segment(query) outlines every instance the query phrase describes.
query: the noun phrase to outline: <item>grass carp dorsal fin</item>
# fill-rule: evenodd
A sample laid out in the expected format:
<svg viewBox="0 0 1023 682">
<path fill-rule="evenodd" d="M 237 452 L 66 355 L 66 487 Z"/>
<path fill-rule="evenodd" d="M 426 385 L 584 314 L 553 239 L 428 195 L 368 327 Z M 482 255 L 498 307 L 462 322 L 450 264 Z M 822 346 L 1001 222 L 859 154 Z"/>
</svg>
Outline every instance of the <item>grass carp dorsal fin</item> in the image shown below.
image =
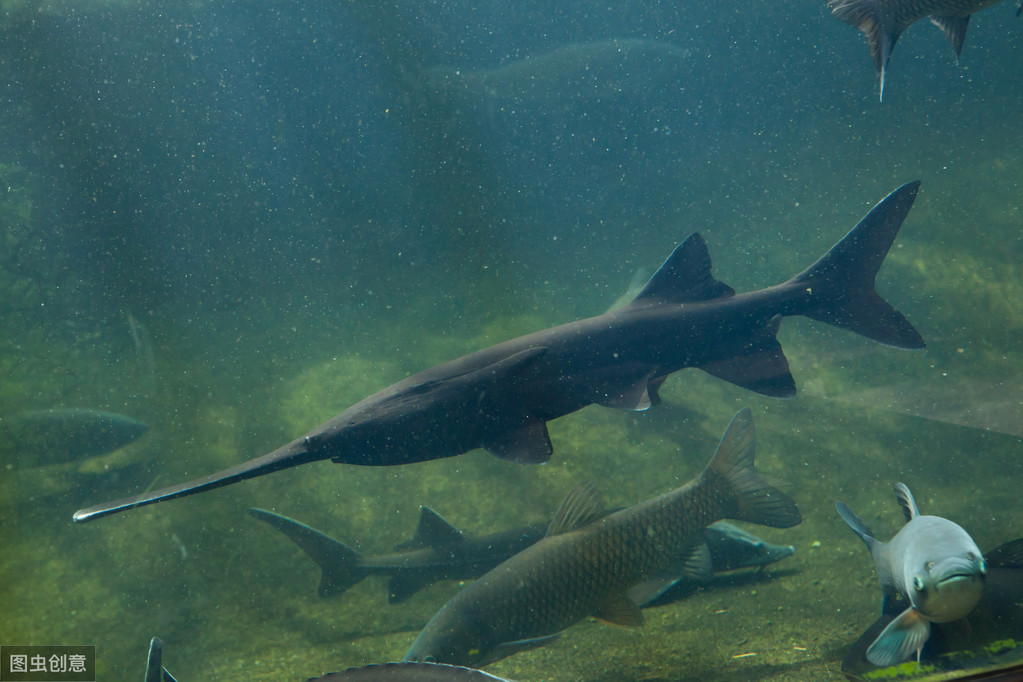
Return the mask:
<svg viewBox="0 0 1023 682">
<path fill-rule="evenodd" d="M 551 522 L 546 533 L 547 538 L 580 528 L 605 515 L 605 511 L 600 494 L 592 481 L 583 481 L 574 488 L 565 498 Z"/>
<path fill-rule="evenodd" d="M 944 32 L 946 36 L 951 43 L 957 57 L 961 55 L 962 50 L 969 21 L 970 15 L 965 16 L 940 17 L 930 16 L 931 22 Z"/>
<path fill-rule="evenodd" d="M 714 278 L 711 272 L 711 260 L 705 241 L 698 233 L 694 233 L 678 246 L 648 282 L 629 306 L 643 306 L 664 303 L 684 303 L 710 300 L 734 295 L 734 289 Z"/>
<path fill-rule="evenodd" d="M 914 498 L 910 490 L 905 484 L 898 482 L 894 487 L 896 498 L 901 506 L 907 522 L 908 522 L 921 515 L 919 511 Z"/>
<path fill-rule="evenodd" d="M 431 547 L 447 547 L 458 544 L 463 543 L 465 539 L 463 533 L 430 507 L 422 505 L 418 528 L 412 538 L 395 546 L 395 552 L 409 551 Z"/>
<path fill-rule="evenodd" d="M 789 398 L 796 394 L 796 385 L 790 371 L 788 360 L 776 336 L 782 318 L 778 316 L 751 340 L 743 354 L 700 366 L 700 369 L 718 378 L 768 397 Z"/>
</svg>

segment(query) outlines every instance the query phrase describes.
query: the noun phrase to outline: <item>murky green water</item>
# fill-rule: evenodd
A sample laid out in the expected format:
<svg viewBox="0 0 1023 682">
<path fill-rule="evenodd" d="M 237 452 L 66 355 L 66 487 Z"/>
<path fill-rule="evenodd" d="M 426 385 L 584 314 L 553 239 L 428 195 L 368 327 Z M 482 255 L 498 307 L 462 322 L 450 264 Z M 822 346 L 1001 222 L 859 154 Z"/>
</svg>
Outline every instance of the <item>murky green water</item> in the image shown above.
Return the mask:
<svg viewBox="0 0 1023 682">
<path fill-rule="evenodd" d="M 684 100 L 639 88 L 623 100 L 572 107 L 573 95 L 519 103 L 529 126 L 505 108 L 472 115 L 486 135 L 464 138 L 423 186 L 415 183 L 439 140 L 417 146 L 415 135 L 438 127 L 419 120 L 407 100 L 364 89 L 366 121 L 403 117 L 404 126 L 373 128 L 361 143 L 354 119 L 336 112 L 348 72 L 329 73 L 315 57 L 323 39 L 353 64 L 393 16 L 379 6 L 380 26 L 356 31 L 330 12 L 303 28 L 304 11 L 291 5 L 225 21 L 225 6 L 201 6 L 171 17 L 116 5 L 81 14 L 125 41 L 113 54 L 125 64 L 180 35 L 193 43 L 160 66 L 138 60 L 141 77 L 115 98 L 9 100 L 2 111 L 5 130 L 38 133 L 0 152 L 2 252 L 0 413 L 62 405 L 104 408 L 145 419 L 151 431 L 137 443 L 102 458 L 26 470 L 6 460 L 0 491 L 0 644 L 96 644 L 101 680 L 141 679 L 149 637 L 165 640 L 165 664 L 179 680 L 295 680 L 352 665 L 400 658 L 422 626 L 459 586 L 438 583 L 398 606 L 387 605 L 384 580 L 368 578 L 334 601 L 316 599 L 317 569 L 297 548 L 244 513 L 252 505 L 287 514 L 371 554 L 385 552 L 412 534 L 422 504 L 474 535 L 548 519 L 576 482 L 593 479 L 610 507 L 632 504 L 687 482 L 704 466 L 734 412 L 749 405 L 757 422 L 759 470 L 782 483 L 805 517 L 796 529 L 750 529 L 798 552 L 762 574 L 720 579 L 681 601 L 647 610 L 643 629 L 583 621 L 550 646 L 503 660 L 487 669 L 516 680 L 839 680 L 841 657 L 880 611 L 880 589 L 866 550 L 833 510 L 841 498 L 885 539 L 903 523 L 891 486 L 900 479 L 911 487 L 923 512 L 957 520 L 985 550 L 1021 535 L 1023 309 L 1019 27 L 1007 2 L 976 15 L 958 68 L 938 32 L 919 23 L 899 42 L 882 105 L 877 103 L 866 50 L 856 32 L 830 17 L 822 7 L 773 7 L 762 17 L 701 12 L 684 38 L 665 27 L 667 8 L 639 4 L 622 18 L 588 16 L 558 39 L 567 44 L 617 35 L 674 41 L 697 61 Z M 550 423 L 555 457 L 542 468 L 504 462 L 482 452 L 395 469 L 319 463 L 78 526 L 70 518 L 78 508 L 217 471 L 271 450 L 405 375 L 505 339 L 603 311 L 623 292 L 637 267 L 654 268 L 692 230 L 705 234 L 718 278 L 743 291 L 778 283 L 814 261 L 888 191 L 915 178 L 922 191 L 878 279 L 878 288 L 926 337 L 926 351 L 897 351 L 801 318 L 785 320 L 779 335 L 801 393 L 791 401 L 763 398 L 690 369 L 672 376 L 661 391 L 664 404 L 643 414 L 592 407 Z M 42 87 L 53 68 L 64 85 L 110 68 L 79 34 L 70 51 L 66 30 L 85 31 L 69 8 L 34 14 L 12 6 L 7 17 L 6 76 L 23 93 Z M 474 31 L 457 20 L 467 7 L 424 5 L 397 17 L 446 47 L 450 63 L 477 63 L 453 47 Z M 317 138 L 366 155 L 334 159 L 359 169 L 358 184 L 328 162 Z M 188 80 L 196 62 L 223 59 L 222 82 Z M 226 98 L 250 86 L 265 88 L 281 109 Z M 682 126 L 654 134 L 655 120 L 610 118 L 636 107 Z M 116 103 L 135 102 L 148 114 L 127 133 Z M 129 312 L 151 336 L 152 360 L 132 343 Z M 535 43 L 509 30 L 495 37 L 503 46 Z M 174 126 L 152 112 L 173 101 Z M 238 54 L 213 51 L 233 36 Z M 374 71 L 349 74 L 365 87 Z"/>
</svg>

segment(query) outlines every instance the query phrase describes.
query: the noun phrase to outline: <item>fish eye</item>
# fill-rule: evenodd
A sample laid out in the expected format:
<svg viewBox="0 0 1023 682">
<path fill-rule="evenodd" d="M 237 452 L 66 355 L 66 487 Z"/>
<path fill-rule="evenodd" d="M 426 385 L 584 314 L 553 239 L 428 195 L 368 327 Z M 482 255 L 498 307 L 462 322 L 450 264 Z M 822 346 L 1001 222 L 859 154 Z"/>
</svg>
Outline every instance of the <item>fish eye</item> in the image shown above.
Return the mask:
<svg viewBox="0 0 1023 682">
<path fill-rule="evenodd" d="M 913 588 L 917 591 L 922 593 L 925 589 L 923 579 L 919 576 L 913 576 Z"/>
<path fill-rule="evenodd" d="M 985 558 L 981 557 L 978 564 L 978 569 L 981 575 L 986 575 L 987 571 L 987 564 Z"/>
<path fill-rule="evenodd" d="M 929 573 L 931 572 L 935 565 L 933 561 L 928 561 L 925 565 L 925 571 Z"/>
</svg>

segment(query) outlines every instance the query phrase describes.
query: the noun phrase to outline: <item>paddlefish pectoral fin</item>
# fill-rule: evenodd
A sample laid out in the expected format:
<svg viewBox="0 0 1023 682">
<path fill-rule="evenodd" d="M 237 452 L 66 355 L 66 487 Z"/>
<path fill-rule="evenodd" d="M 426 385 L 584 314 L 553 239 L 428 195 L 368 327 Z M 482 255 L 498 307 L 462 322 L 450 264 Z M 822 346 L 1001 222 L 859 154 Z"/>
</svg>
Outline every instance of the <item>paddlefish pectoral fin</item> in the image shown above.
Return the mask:
<svg viewBox="0 0 1023 682">
<path fill-rule="evenodd" d="M 764 329 L 752 336 L 742 353 L 723 360 L 698 366 L 700 369 L 718 378 L 768 397 L 789 398 L 796 394 L 796 385 L 790 371 L 788 361 L 776 336 L 782 318 L 779 314 Z"/>
<path fill-rule="evenodd" d="M 804 289 L 809 296 L 809 304 L 799 314 L 846 329 L 886 345 L 910 349 L 919 349 L 925 346 L 924 340 L 908 320 L 876 292 L 874 285 L 876 275 L 915 200 L 920 183 L 915 180 L 896 189 L 875 206 L 852 230 L 813 265 L 783 285 Z"/>
<path fill-rule="evenodd" d="M 257 508 L 247 510 L 251 516 L 266 523 L 285 535 L 319 566 L 321 573 L 318 595 L 322 598 L 336 597 L 369 575 L 361 565 L 362 557 L 360 553 L 347 545 L 324 534 L 304 524 L 282 515 Z"/>
<path fill-rule="evenodd" d="M 798 525 L 801 521 L 801 516 L 793 500 L 765 480 L 754 470 L 755 436 L 751 411 L 745 407 L 734 416 L 713 457 L 701 477 L 721 476 L 734 494 L 733 508 L 727 514 L 728 518 L 782 528 Z"/>
<path fill-rule="evenodd" d="M 507 460 L 525 464 L 540 464 L 548 462 L 553 450 L 545 420 L 535 418 L 527 418 L 522 426 L 516 429 L 505 432 L 498 437 L 489 439 L 482 444 L 485 449 L 496 456 Z"/>
<path fill-rule="evenodd" d="M 887 667 L 904 661 L 915 652 L 919 660 L 920 653 L 930 634 L 930 622 L 915 608 L 909 607 L 889 624 L 868 648 L 866 654 L 867 660 L 876 666 Z"/>
</svg>

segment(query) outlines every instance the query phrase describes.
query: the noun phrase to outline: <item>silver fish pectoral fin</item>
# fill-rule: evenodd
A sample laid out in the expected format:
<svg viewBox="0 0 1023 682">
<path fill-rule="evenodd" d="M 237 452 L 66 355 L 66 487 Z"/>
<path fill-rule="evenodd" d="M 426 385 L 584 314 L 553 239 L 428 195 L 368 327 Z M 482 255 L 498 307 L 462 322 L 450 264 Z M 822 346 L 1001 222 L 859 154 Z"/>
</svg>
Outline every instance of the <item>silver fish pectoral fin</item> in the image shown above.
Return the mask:
<svg viewBox="0 0 1023 682">
<path fill-rule="evenodd" d="M 878 667 L 887 667 L 904 661 L 915 652 L 918 658 L 923 647 L 930 635 L 930 622 L 915 608 L 908 608 L 887 626 L 867 650 L 866 659 Z"/>
</svg>

